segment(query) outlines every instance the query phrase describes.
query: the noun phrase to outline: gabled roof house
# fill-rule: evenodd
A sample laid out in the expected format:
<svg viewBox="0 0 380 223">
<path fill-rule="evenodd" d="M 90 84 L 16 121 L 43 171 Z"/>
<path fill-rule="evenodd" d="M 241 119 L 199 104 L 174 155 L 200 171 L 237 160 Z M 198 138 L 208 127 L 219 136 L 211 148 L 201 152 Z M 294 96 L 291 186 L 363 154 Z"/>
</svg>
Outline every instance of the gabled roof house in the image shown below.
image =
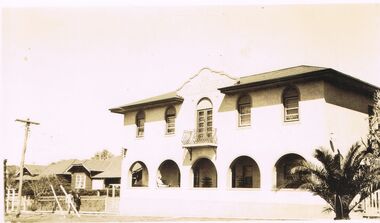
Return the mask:
<svg viewBox="0 0 380 223">
<path fill-rule="evenodd" d="M 120 185 L 120 172 L 122 156 L 117 156 L 104 160 L 92 160 L 76 161 L 69 165 L 65 172 L 71 173 L 71 184 L 73 189 L 85 189 L 89 190 L 102 189 L 109 186 L 116 185 Z"/>
<path fill-rule="evenodd" d="M 121 173 L 121 164 L 122 156 L 116 156 L 105 160 L 81 160 L 75 159 L 63 160 L 46 165 L 34 165 L 26 164 L 24 167 L 24 180 L 36 180 L 40 177 L 54 175 L 63 177 L 68 180 L 71 184 L 72 189 L 84 189 L 88 190 L 103 189 L 110 186 L 116 186 L 120 184 Z M 17 172 L 16 177 L 19 176 Z"/>
</svg>

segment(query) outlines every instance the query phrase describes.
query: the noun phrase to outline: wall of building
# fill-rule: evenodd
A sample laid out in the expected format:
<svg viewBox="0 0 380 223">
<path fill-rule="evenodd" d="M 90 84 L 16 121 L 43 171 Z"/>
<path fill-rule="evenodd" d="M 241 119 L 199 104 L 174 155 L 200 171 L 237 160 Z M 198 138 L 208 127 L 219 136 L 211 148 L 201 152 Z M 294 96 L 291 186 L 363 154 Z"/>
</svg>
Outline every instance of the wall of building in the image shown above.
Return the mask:
<svg viewBox="0 0 380 223">
<path fill-rule="evenodd" d="M 345 89 L 333 85 L 329 83 L 325 83 L 326 113 L 326 121 L 329 133 L 331 133 L 332 138 L 335 145 L 342 152 L 347 151 L 353 144 L 357 142 L 361 143 L 361 139 L 366 139 L 366 135 L 368 132 L 369 123 L 368 116 L 368 106 L 372 104 L 372 99 L 367 96 Z"/>
<path fill-rule="evenodd" d="M 322 213 L 324 207 L 323 202 L 319 197 L 312 196 L 310 193 L 291 190 L 283 190 L 275 192 L 265 192 L 255 189 L 236 189 L 220 190 L 217 188 L 196 188 L 192 189 L 174 188 L 167 187 L 165 188 L 130 188 L 128 192 L 121 195 L 120 211 L 124 214 L 132 216 L 167 216 L 180 217 L 184 216 L 191 217 L 243 218 L 266 219 L 310 219 L 333 218 L 333 213 Z"/>
<path fill-rule="evenodd" d="M 232 217 L 271 217 L 275 216 L 288 218 L 295 217 L 315 217 L 316 213 L 323 209 L 325 203 L 311 194 L 287 189 L 281 190 L 276 189 L 276 163 L 282 156 L 292 153 L 297 154 L 308 160 L 313 160 L 313 150 L 321 146 L 328 147 L 331 130 L 340 136 L 350 135 L 351 139 L 365 130 L 361 113 L 347 111 L 340 107 L 325 101 L 326 91 L 331 91 L 331 87 L 326 87 L 324 81 L 302 82 L 294 83 L 300 92 L 299 121 L 293 122 L 284 122 L 284 111 L 281 98 L 283 90 L 288 86 L 280 86 L 246 92 L 252 98 L 251 119 L 251 126 L 238 128 L 237 100 L 241 94 L 225 95 L 216 89 L 225 86 L 232 85 L 234 80 L 224 75 L 204 70 L 181 88 L 178 93 L 185 99 L 183 103 L 175 106 L 177 113 L 175 135 L 165 135 L 165 107 L 146 109 L 145 133 L 143 138 L 136 138 L 135 112 L 126 113 L 124 121 L 128 143 L 128 154 L 123 161 L 121 202 L 121 213 L 133 215 L 207 216 Z M 217 148 L 206 147 L 193 149 L 191 159 L 189 151 L 182 148 L 181 140 L 184 131 L 196 129 L 196 104 L 204 97 L 210 98 L 213 105 L 213 126 L 217 132 Z M 258 164 L 260 179 L 259 188 L 232 188 L 231 163 L 240 156 L 248 156 Z M 217 188 L 194 188 L 192 165 L 201 158 L 207 158 L 215 165 L 217 173 Z M 161 163 L 168 159 L 172 160 L 179 166 L 181 178 L 180 188 L 157 188 L 157 171 Z M 128 170 L 135 161 L 141 161 L 147 166 L 149 173 L 149 188 L 131 188 L 131 178 Z M 351 133 L 343 123 L 346 118 L 354 121 L 357 133 Z M 298 211 L 302 207 L 303 212 Z"/>
<path fill-rule="evenodd" d="M 92 188 L 90 189 L 96 190 L 100 190 L 105 188 L 104 179 L 93 179 L 92 182 Z"/>
</svg>

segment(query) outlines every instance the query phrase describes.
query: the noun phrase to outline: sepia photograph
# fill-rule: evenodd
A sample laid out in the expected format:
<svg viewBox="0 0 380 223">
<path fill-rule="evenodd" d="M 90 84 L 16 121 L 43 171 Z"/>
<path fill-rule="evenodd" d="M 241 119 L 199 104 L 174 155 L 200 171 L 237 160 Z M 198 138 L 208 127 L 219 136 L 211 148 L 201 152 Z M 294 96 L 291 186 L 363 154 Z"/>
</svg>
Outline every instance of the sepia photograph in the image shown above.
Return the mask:
<svg viewBox="0 0 380 223">
<path fill-rule="evenodd" d="M 354 222 L 377 222 L 380 218 L 380 1 L 287 1 L 231 1 L 174 1 L 170 0 L 148 1 L 88 0 L 66 1 L 6 1 L 1 6 L 1 76 L 1 153 L 2 163 L 0 221 L 10 222 L 332 222 L 339 220 Z"/>
</svg>

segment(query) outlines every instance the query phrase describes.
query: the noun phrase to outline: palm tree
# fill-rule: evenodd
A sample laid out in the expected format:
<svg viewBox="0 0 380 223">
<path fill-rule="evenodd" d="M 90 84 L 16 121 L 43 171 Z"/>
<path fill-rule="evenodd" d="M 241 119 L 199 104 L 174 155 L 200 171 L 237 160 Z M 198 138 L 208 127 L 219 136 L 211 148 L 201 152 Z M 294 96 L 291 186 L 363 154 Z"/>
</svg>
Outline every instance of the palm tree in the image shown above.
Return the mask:
<svg viewBox="0 0 380 223">
<path fill-rule="evenodd" d="M 293 178 L 292 185 L 302 189 L 305 189 L 322 198 L 329 204 L 336 215 L 335 219 L 349 219 L 349 214 L 355 206 L 368 196 L 374 191 L 379 188 L 380 177 L 380 166 L 372 166 L 368 164 L 373 155 L 371 149 L 363 148 L 357 142 L 349 150 L 344 158 L 339 151 L 335 154 L 329 150 L 322 148 L 316 149 L 313 156 L 319 161 L 321 165 L 316 165 L 310 162 L 303 162 L 298 166 L 291 170 Z M 356 196 L 358 198 L 357 202 L 352 202 Z"/>
</svg>

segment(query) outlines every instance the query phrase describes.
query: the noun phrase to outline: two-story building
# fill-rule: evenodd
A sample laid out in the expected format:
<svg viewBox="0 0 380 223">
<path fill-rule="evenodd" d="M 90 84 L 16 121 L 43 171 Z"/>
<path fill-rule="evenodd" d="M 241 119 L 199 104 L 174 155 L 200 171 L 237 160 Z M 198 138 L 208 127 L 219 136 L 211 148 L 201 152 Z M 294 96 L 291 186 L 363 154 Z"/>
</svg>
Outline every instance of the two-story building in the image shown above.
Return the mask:
<svg viewBox="0 0 380 223">
<path fill-rule="evenodd" d="M 326 202 L 308 192 L 286 187 L 290 177 L 289 171 L 297 161 L 305 159 L 313 161 L 313 150 L 321 146 L 328 147 L 331 138 L 342 153 L 368 132 L 368 109 L 372 102 L 372 96 L 377 87 L 329 68 L 309 66 L 298 66 L 275 71 L 238 78 L 204 68 L 197 73 L 176 90 L 172 92 L 110 109 L 110 111 L 124 115 L 125 134 L 128 138 L 127 153 L 122 165 L 120 213 L 131 215 L 222 217 L 281 218 L 307 218 L 320 216 Z"/>
</svg>

